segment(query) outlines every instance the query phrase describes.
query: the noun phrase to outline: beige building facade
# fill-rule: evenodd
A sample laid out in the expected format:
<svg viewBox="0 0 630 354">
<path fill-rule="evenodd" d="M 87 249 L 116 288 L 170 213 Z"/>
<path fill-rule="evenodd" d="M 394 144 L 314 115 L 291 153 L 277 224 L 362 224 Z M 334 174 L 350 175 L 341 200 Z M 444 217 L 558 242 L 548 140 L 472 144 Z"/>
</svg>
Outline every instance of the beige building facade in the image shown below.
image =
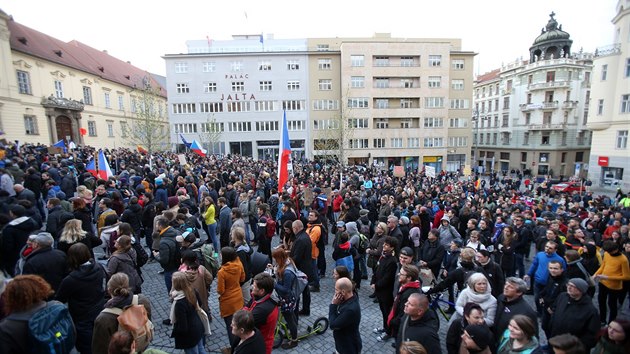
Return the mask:
<svg viewBox="0 0 630 354">
<path fill-rule="evenodd" d="M 630 149 L 628 143 L 630 128 L 630 0 L 619 0 L 616 7 L 616 13 L 612 21 L 614 28 L 614 44 L 598 48 L 594 62 L 592 85 L 591 104 L 588 119 L 588 126 L 593 132 L 593 139 L 590 158 L 591 162 L 588 175 L 595 185 L 615 189 L 620 187 L 625 193 L 630 187 Z"/>
<path fill-rule="evenodd" d="M 137 144 L 126 135 L 137 116 L 136 111 L 141 96 L 140 89 L 149 85 L 159 93 L 155 96 L 157 114 L 167 122 L 166 93 L 150 74 L 136 67 L 77 41 L 64 42 L 18 23 L 0 9 L 0 128 L 7 140 L 51 145 L 63 139 L 68 144 L 73 141 L 76 145 L 90 145 L 98 148 L 133 147 Z M 168 130 L 168 124 L 163 124 L 161 129 Z"/>
</svg>

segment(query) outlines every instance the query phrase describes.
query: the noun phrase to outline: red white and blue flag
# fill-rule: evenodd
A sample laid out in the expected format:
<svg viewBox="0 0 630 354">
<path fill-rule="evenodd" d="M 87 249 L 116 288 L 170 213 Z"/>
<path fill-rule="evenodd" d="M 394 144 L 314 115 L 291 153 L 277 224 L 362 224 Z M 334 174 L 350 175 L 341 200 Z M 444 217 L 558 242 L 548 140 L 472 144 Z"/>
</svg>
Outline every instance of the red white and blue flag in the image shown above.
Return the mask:
<svg viewBox="0 0 630 354">
<path fill-rule="evenodd" d="M 101 179 L 106 180 L 113 175 L 108 162 L 102 150 L 99 150 L 98 157 L 98 167 L 96 164 L 95 158 L 91 160 L 86 167 L 86 170 L 96 177 Z"/>
<path fill-rule="evenodd" d="M 207 151 L 203 149 L 199 143 L 195 140 L 193 140 L 189 148 L 194 152 L 203 157 L 205 157 Z"/>
<path fill-rule="evenodd" d="M 278 190 L 281 191 L 284 186 L 287 182 L 289 177 L 289 172 L 288 167 L 290 160 L 291 154 L 291 150 L 289 137 L 286 116 L 286 112 L 285 110 L 282 122 L 282 132 L 280 142 L 280 150 L 278 156 Z"/>
</svg>

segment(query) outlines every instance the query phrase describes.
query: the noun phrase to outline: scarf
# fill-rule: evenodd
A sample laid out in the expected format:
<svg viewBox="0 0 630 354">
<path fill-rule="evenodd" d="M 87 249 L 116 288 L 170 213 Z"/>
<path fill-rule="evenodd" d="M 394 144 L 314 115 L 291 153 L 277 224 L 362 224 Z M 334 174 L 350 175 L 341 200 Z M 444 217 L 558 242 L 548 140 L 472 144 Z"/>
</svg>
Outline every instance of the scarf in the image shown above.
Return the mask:
<svg viewBox="0 0 630 354">
<path fill-rule="evenodd" d="M 401 295 L 405 290 L 410 288 L 415 289 L 420 289 L 420 281 L 416 280 L 407 283 L 401 286 L 394 300 L 392 307 L 388 316 L 387 321 L 388 326 L 389 326 L 391 321 L 395 316 L 395 312 L 400 302 Z"/>
<path fill-rule="evenodd" d="M 175 312 L 175 307 L 176 301 L 185 298 L 185 296 L 184 292 L 180 290 L 180 291 L 173 290 L 171 293 L 171 297 L 173 298 L 173 302 L 171 303 L 170 314 L 169 318 L 170 318 L 172 324 L 176 323 Z"/>
</svg>

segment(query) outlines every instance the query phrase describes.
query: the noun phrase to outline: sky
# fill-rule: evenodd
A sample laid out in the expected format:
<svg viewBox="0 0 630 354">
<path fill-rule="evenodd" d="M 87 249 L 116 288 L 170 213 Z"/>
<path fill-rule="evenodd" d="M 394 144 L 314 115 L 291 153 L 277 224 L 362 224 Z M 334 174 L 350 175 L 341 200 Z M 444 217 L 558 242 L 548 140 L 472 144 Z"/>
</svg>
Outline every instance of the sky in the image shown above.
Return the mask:
<svg viewBox="0 0 630 354">
<path fill-rule="evenodd" d="M 371 37 L 375 33 L 389 33 L 396 38 L 462 38 L 462 50 L 478 53 L 475 60 L 475 75 L 484 73 L 521 58 L 528 59 L 530 46 L 546 24 L 552 11 L 563 30 L 569 33 L 573 42 L 572 51 L 594 52 L 596 48 L 612 44 L 614 31 L 611 21 L 615 14 L 616 0 L 533 0 L 525 1 L 503 0 L 390 0 L 382 3 L 378 1 L 334 0 L 303 1 L 295 0 L 246 0 L 232 1 L 188 0 L 173 1 L 145 0 L 110 0 L 102 2 L 79 0 L 36 1 L 30 0 L 4 0 L 0 5 L 0 9 L 13 17 L 15 21 L 63 41 L 77 40 L 150 72 L 165 75 L 165 63 L 161 56 L 168 54 L 187 53 L 185 41 L 210 38 L 214 40 L 229 40 L 234 34 L 273 34 L 276 39 L 319 37 Z"/>
</svg>

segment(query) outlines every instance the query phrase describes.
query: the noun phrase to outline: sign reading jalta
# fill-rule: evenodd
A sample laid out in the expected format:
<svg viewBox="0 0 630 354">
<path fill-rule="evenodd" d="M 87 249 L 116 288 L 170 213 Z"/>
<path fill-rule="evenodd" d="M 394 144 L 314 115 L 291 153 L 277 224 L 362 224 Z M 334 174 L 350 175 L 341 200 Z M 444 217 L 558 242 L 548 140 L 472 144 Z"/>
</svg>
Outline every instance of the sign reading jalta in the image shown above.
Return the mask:
<svg viewBox="0 0 630 354">
<path fill-rule="evenodd" d="M 240 93 L 232 93 L 230 94 L 221 94 L 220 101 L 236 101 L 255 100 L 254 94 Z M 248 74 L 225 74 L 225 80 L 233 80 L 246 79 L 250 78 Z M 240 86 L 244 87 L 244 82 L 239 82 Z M 232 84 L 234 90 L 234 81 Z"/>
</svg>

